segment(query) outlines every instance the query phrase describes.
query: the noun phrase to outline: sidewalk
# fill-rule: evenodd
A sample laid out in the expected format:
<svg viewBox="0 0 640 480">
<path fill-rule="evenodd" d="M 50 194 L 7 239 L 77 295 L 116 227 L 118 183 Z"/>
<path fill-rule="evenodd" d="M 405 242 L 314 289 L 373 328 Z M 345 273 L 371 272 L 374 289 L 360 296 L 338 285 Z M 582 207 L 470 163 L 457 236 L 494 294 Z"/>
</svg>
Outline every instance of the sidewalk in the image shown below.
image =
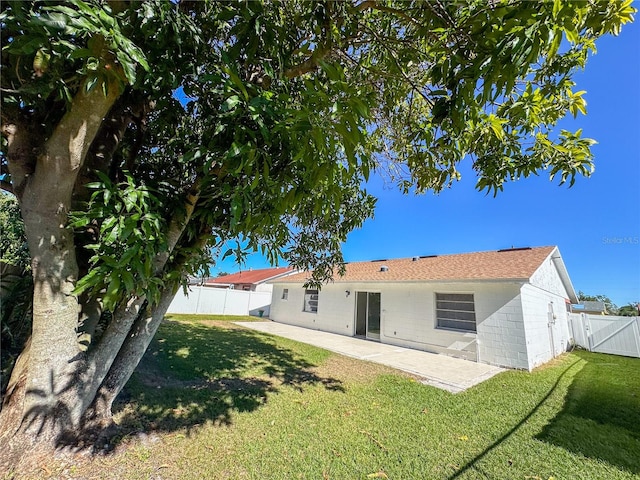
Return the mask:
<svg viewBox="0 0 640 480">
<path fill-rule="evenodd" d="M 320 347 L 346 356 L 378 363 L 416 375 L 423 378 L 423 383 L 455 393 L 461 392 L 505 370 L 501 368 L 493 366 L 447 356 L 377 342 L 363 339 L 313 330 L 270 321 L 264 322 L 233 322 L 238 325 L 251 329 L 287 338 Z"/>
</svg>

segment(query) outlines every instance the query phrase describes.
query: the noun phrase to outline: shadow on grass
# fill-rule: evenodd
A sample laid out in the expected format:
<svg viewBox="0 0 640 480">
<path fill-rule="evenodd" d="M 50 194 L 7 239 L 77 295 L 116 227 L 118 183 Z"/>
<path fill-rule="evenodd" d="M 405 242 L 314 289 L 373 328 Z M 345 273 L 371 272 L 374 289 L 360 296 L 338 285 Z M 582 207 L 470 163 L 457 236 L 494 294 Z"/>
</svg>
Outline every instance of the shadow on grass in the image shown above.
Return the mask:
<svg viewBox="0 0 640 480">
<path fill-rule="evenodd" d="M 512 435 L 534 415 L 553 393 L 557 388 L 564 377 L 579 361 L 577 360 L 566 367 L 562 373 L 558 377 L 553 385 L 541 400 L 537 403 L 533 409 L 508 431 L 484 450 L 464 465 L 447 479 L 452 480 L 456 479 L 464 474 L 469 470 L 473 468 L 477 468 L 477 464 L 487 455 L 496 448 L 498 447 Z"/>
<path fill-rule="evenodd" d="M 578 351 L 574 353 L 586 362 L 580 372 L 575 376 L 567 394 L 563 409 L 543 430 L 537 437 L 538 439 L 563 448 L 573 453 L 603 461 L 636 474 L 640 473 L 640 359 Z"/>
<path fill-rule="evenodd" d="M 255 410 L 267 402 L 269 396 L 285 385 L 301 390 L 306 386 L 321 385 L 330 390 L 344 391 L 340 380 L 318 376 L 314 371 L 314 358 L 319 363 L 327 354 L 319 350 L 297 352 L 293 349 L 284 348 L 273 338 L 261 333 L 240 328 L 168 321 L 164 323 L 135 373 L 114 406 L 114 412 L 123 428 L 123 434 L 142 431 L 169 432 L 184 428 L 189 433 L 193 428 L 205 423 L 227 425 L 232 423 L 234 414 Z"/>
</svg>

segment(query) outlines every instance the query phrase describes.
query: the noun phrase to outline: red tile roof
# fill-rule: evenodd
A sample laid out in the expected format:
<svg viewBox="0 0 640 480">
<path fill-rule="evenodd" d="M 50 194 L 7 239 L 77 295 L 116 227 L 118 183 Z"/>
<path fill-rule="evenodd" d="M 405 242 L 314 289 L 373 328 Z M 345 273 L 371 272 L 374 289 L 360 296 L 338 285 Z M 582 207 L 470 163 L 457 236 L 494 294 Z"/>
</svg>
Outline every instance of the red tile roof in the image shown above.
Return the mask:
<svg viewBox="0 0 640 480">
<path fill-rule="evenodd" d="M 219 284 L 223 285 L 236 284 L 258 284 L 285 274 L 294 271 L 292 267 L 279 267 L 277 268 L 260 269 L 243 271 L 236 273 L 214 278 L 208 279 L 205 281 L 205 285 Z"/>
<path fill-rule="evenodd" d="M 477 280 L 528 280 L 556 248 L 552 246 L 532 248 L 445 255 L 410 258 L 363 262 L 354 262 L 346 264 L 346 273 L 342 278 L 335 273 L 334 282 L 394 282 L 417 281 L 454 281 Z M 298 283 L 306 281 L 310 275 L 307 271 L 274 280 L 274 283 Z M 380 271 L 383 266 L 389 267 L 387 271 Z"/>
</svg>

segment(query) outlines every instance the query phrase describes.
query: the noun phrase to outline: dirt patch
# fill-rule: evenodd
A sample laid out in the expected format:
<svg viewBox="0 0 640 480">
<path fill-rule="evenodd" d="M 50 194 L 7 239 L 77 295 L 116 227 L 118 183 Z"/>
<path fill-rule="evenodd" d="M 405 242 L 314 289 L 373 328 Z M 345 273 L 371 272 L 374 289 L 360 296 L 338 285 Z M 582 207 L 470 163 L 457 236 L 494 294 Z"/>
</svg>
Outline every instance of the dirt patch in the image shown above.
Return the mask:
<svg viewBox="0 0 640 480">
<path fill-rule="evenodd" d="M 555 368 L 567 362 L 569 358 L 569 353 L 565 352 L 545 363 L 534 368 L 531 372 L 535 372 L 544 371 L 550 369 Z"/>
<path fill-rule="evenodd" d="M 208 320 L 198 320 L 198 324 L 203 326 L 220 328 L 225 329 L 239 329 L 243 327 L 241 327 L 233 323 L 224 321 Z"/>
</svg>

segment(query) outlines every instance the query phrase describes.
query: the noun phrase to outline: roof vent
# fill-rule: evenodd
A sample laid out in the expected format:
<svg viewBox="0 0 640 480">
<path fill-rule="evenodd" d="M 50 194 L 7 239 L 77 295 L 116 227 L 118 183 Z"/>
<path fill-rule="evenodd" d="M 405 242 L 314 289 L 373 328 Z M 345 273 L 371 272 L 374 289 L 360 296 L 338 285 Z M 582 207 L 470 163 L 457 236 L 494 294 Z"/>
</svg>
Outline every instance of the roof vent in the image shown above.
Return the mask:
<svg viewBox="0 0 640 480">
<path fill-rule="evenodd" d="M 374 262 L 383 262 L 387 260 L 388 259 L 376 259 L 378 260 L 374 260 L 370 261 L 373 263 Z"/>
<path fill-rule="evenodd" d="M 412 256 L 412 261 L 414 261 L 414 262 L 419 260 L 420 257 L 416 256 L 414 256 L 413 258 Z"/>
<path fill-rule="evenodd" d="M 380 272 L 387 272 L 389 269 L 389 267 L 385 265 L 382 265 L 380 268 Z"/>
<path fill-rule="evenodd" d="M 427 255 L 423 256 L 421 256 L 419 257 L 423 259 L 430 258 L 435 258 L 439 256 L 437 255 Z"/>
</svg>

